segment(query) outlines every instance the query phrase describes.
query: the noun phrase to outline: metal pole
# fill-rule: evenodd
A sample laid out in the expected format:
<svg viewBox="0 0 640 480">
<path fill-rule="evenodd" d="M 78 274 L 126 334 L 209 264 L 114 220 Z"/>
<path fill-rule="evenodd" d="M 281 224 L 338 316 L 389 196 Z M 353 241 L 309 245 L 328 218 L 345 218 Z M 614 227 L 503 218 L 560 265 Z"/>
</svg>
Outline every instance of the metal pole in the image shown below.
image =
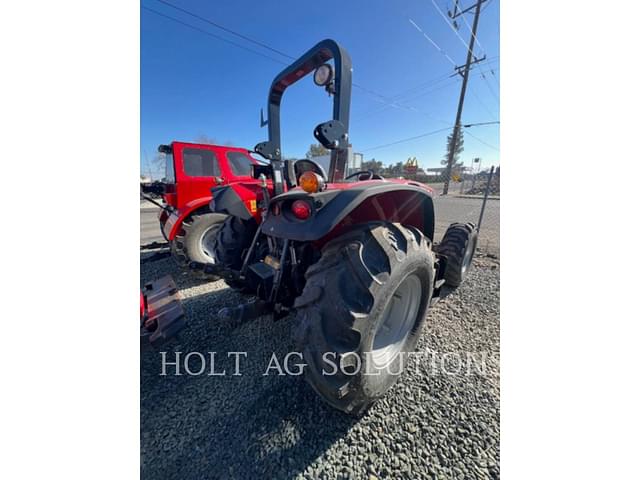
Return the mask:
<svg viewBox="0 0 640 480">
<path fill-rule="evenodd" d="M 477 0 L 476 4 L 471 37 L 469 41 L 469 48 L 467 54 L 466 62 L 463 75 L 463 80 L 458 104 L 451 145 L 448 158 L 445 177 L 445 181 L 442 195 L 448 195 L 449 185 L 454 158 L 455 150 L 458 140 L 461 124 L 461 118 L 469 75 L 470 66 L 473 60 L 473 51 L 476 35 L 480 13 L 481 4 L 486 0 Z"/>
<path fill-rule="evenodd" d="M 487 200 L 490 189 L 491 182 L 494 172 L 494 166 L 492 166 L 489 175 L 487 183 L 485 190 L 483 201 L 480 214 L 478 221 L 477 230 L 479 232 L 484 213 Z"/>
</svg>

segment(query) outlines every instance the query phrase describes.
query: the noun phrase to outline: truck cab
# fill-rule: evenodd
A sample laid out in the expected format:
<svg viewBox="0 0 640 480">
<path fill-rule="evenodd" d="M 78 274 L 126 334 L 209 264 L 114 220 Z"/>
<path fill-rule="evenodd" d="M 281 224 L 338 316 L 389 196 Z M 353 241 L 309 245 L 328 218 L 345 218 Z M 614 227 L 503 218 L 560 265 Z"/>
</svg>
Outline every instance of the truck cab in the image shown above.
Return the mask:
<svg viewBox="0 0 640 480">
<path fill-rule="evenodd" d="M 193 200 L 211 196 L 211 188 L 216 185 L 228 184 L 232 181 L 252 181 L 252 165 L 257 164 L 257 160 L 252 157 L 247 149 L 235 147 L 174 141 L 169 145 L 161 145 L 158 150 L 166 155 L 165 191 L 163 197 L 166 204 L 178 210 L 182 209 Z"/>
</svg>

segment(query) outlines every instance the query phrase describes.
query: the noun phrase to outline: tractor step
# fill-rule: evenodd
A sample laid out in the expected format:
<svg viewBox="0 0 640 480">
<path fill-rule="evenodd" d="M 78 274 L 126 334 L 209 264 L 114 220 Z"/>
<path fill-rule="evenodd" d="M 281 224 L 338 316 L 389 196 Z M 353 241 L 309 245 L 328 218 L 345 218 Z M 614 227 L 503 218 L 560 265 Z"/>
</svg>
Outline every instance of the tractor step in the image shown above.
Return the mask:
<svg viewBox="0 0 640 480">
<path fill-rule="evenodd" d="M 173 337 L 186 326 L 186 322 L 176 285 L 171 276 L 168 275 L 145 285 L 141 292 L 141 325 L 140 330 L 141 346 L 151 345 L 157 347 Z"/>
</svg>

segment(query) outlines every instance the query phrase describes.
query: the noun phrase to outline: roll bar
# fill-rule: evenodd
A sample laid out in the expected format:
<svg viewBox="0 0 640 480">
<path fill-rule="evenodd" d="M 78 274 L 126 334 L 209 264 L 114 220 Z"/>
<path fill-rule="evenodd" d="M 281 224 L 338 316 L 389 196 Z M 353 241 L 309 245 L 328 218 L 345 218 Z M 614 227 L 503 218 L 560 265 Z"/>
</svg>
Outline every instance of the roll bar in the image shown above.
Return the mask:
<svg viewBox="0 0 640 480">
<path fill-rule="evenodd" d="M 314 130 L 314 136 L 326 148 L 331 149 L 331 160 L 328 174 L 330 183 L 344 178 L 348 156 L 349 137 L 348 132 L 352 82 L 352 65 L 349 53 L 333 40 L 327 39 L 318 43 L 276 76 L 271 85 L 268 98 L 268 128 L 269 140 L 256 145 L 255 151 L 272 162 L 276 194 L 282 193 L 283 169 L 280 126 L 280 107 L 283 94 L 286 89 L 329 60 L 334 59 L 335 76 L 333 90 L 333 119 L 317 126 Z M 295 182 L 293 171 L 293 165 L 289 165 L 287 176 Z"/>
</svg>

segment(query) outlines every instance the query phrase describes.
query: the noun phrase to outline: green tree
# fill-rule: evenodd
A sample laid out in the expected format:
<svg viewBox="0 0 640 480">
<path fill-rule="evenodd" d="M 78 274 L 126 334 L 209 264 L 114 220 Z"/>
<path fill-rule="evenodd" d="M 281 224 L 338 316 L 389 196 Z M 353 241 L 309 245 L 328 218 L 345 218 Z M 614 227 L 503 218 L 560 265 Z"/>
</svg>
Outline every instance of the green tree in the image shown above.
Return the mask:
<svg viewBox="0 0 640 480">
<path fill-rule="evenodd" d="M 380 174 L 384 170 L 383 165 L 381 161 L 376 161 L 375 158 L 370 159 L 372 160 L 362 162 L 361 170 L 370 170 L 377 174 Z"/>
<path fill-rule="evenodd" d="M 311 144 L 306 154 L 306 159 L 310 159 L 314 157 L 326 155 L 330 153 L 330 150 L 327 149 L 320 144 Z"/>
<path fill-rule="evenodd" d="M 460 168 L 463 164 L 459 162 L 460 155 L 464 150 L 464 133 L 462 129 L 460 129 L 454 151 L 453 160 L 453 165 L 452 169 Z M 446 166 L 453 147 L 453 132 L 447 136 L 447 152 L 445 156 L 440 163 L 445 166 Z"/>
</svg>

